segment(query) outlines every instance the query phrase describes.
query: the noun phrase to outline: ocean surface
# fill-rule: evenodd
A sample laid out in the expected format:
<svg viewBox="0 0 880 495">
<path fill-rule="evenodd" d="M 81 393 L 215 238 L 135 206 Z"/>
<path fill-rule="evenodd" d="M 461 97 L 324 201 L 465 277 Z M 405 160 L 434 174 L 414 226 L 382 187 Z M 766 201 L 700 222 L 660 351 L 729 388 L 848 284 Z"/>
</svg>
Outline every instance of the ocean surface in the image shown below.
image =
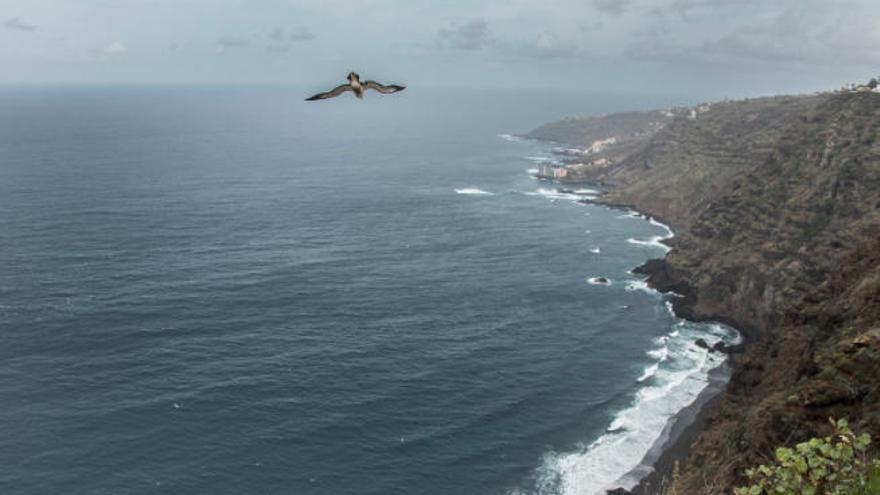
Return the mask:
<svg viewBox="0 0 880 495">
<path fill-rule="evenodd" d="M 628 270 L 666 251 L 659 241 L 669 230 L 634 214 L 575 202 L 594 192 L 561 193 L 529 172 L 550 155 L 550 145 L 512 137 L 561 116 L 666 106 L 664 98 L 411 89 L 399 95 L 305 103 L 306 88 L 0 88 L 0 492 L 7 494 L 81 493 L 96 494 L 589 494 L 627 483 L 671 416 L 694 399 L 721 358 L 695 346 L 694 339 L 735 339 L 729 328 L 681 322 L 670 314 L 666 298 L 650 290 Z"/>
</svg>

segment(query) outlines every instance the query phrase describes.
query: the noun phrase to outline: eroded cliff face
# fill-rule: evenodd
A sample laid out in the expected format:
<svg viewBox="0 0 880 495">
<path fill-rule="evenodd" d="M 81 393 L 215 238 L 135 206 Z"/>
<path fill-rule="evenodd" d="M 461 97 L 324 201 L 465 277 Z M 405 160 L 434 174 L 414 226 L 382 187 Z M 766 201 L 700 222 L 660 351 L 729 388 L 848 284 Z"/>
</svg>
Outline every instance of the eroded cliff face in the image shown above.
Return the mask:
<svg viewBox="0 0 880 495">
<path fill-rule="evenodd" d="M 685 295 L 674 303 L 680 315 L 696 319 L 719 319 L 733 324 L 745 332 L 751 343 L 735 363 L 733 377 L 723 397 L 708 415 L 707 426 L 693 446 L 676 485 L 677 493 L 724 493 L 741 482 L 745 467 L 768 460 L 776 446 L 797 442 L 828 431 L 827 417 L 849 417 L 856 427 L 880 439 L 880 94 L 848 94 L 769 98 L 717 104 L 695 119 L 680 117 L 656 132 L 622 161 L 588 178 L 611 186 L 606 202 L 631 205 L 671 224 L 676 231 L 668 257 L 648 266 L 653 284 Z"/>
</svg>

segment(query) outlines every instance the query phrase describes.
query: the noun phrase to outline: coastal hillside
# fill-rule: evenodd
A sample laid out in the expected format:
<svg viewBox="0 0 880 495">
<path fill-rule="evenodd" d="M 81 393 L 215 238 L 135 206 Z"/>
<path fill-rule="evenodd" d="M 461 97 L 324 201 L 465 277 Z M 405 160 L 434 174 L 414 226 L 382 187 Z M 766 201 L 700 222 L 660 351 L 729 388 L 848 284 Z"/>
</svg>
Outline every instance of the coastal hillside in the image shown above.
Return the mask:
<svg viewBox="0 0 880 495">
<path fill-rule="evenodd" d="M 581 118 L 568 118 L 540 126 L 529 133 L 528 137 L 535 139 L 542 139 L 575 146 L 614 137 L 621 141 L 637 138 L 652 133 L 675 115 L 669 111 L 647 111 L 645 112 L 628 112 Z"/>
<path fill-rule="evenodd" d="M 691 448 L 674 486 L 678 494 L 725 493 L 743 481 L 745 467 L 767 461 L 776 446 L 789 445 L 829 431 L 828 417 L 848 417 L 856 429 L 880 439 L 880 138 L 880 94 L 845 92 L 718 103 L 678 113 L 644 133 L 611 163 L 583 160 L 570 164 L 575 180 L 606 184 L 610 192 L 601 200 L 609 204 L 628 205 L 667 221 L 676 231 L 667 259 L 649 262 L 643 269 L 655 287 L 684 295 L 674 302 L 679 315 L 698 320 L 712 319 L 731 323 L 745 333 L 748 344 L 744 353 L 735 358 L 733 375 L 725 393 L 706 414 L 705 427 Z M 542 138 L 566 142 L 576 135 L 571 122 L 556 136 L 545 125 Z M 593 125 L 584 127 L 583 147 L 591 146 Z"/>
</svg>

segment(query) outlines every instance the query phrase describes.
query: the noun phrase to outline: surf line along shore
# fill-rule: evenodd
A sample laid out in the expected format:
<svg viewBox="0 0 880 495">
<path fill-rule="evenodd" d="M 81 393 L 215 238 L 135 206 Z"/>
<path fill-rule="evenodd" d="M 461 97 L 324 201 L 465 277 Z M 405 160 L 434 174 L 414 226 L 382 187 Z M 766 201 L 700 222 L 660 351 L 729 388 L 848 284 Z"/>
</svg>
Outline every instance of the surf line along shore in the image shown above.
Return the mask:
<svg viewBox="0 0 880 495">
<path fill-rule="evenodd" d="M 676 321 L 667 334 L 654 340 L 660 347 L 648 351 L 648 355 L 658 360 L 638 378 L 639 387 L 630 405 L 615 412 L 615 418 L 607 429 L 583 451 L 554 454 L 546 459 L 543 468 L 562 489 L 562 493 L 601 493 L 609 489 L 614 493 L 630 493 L 626 489 L 638 489 L 639 481 L 663 470 L 663 463 L 677 444 L 686 448 L 690 443 L 682 436 L 690 431 L 704 405 L 723 390 L 730 375 L 725 351 L 732 347 L 725 342 L 737 342 L 742 338 L 735 329 L 713 321 L 689 321 L 672 312 L 673 301 L 682 299 L 679 294 L 665 295 L 640 279 L 626 284 L 626 290 L 644 290 L 662 299 Z M 669 226 L 626 205 L 609 205 L 596 200 L 605 193 L 595 189 L 574 190 L 555 187 L 539 189 L 540 195 L 553 199 L 569 199 L 577 203 L 595 204 L 609 210 L 623 210 L 626 214 L 618 218 L 638 218 L 664 229 L 666 235 L 654 235 L 647 240 L 628 238 L 627 242 L 633 245 L 671 250 L 664 242 L 674 238 L 674 232 Z M 641 268 L 654 266 L 656 260 L 648 260 L 629 272 L 635 275 L 645 274 Z M 602 277 L 591 277 L 587 282 L 593 285 L 613 285 L 612 281 Z M 670 370 L 666 364 L 656 380 L 655 376 L 663 362 L 673 363 Z M 685 359 L 688 364 L 684 369 L 674 365 L 680 359 Z M 607 465 L 603 460 L 614 460 Z"/>
<path fill-rule="evenodd" d="M 720 365 L 710 370 L 707 379 L 707 384 L 694 400 L 670 418 L 660 435 L 645 455 L 639 465 L 623 478 L 638 479 L 638 483 L 630 489 L 619 487 L 607 489 L 608 495 L 656 495 L 672 478 L 677 466 L 684 462 L 692 444 L 703 429 L 709 412 L 720 399 L 731 377 L 737 356 L 742 353 L 745 346 L 755 338 L 755 331 L 742 323 L 723 318 L 698 318 L 687 307 L 697 298 L 692 288 L 673 283 L 666 275 L 666 263 L 664 259 L 650 259 L 631 271 L 635 274 L 645 275 L 648 287 L 666 295 L 671 295 L 670 308 L 675 317 L 694 323 L 719 323 L 737 332 L 736 344 L 728 345 L 721 342 L 710 350 L 727 354 L 727 359 Z M 652 239 L 651 244 L 659 243 L 666 247 L 667 255 L 673 248 L 667 244 L 674 236 L 674 232 L 667 222 L 660 218 L 640 211 L 633 205 L 603 201 L 604 191 L 592 197 L 581 198 L 579 202 L 632 213 L 655 225 L 664 227 L 670 235 Z"/>
</svg>

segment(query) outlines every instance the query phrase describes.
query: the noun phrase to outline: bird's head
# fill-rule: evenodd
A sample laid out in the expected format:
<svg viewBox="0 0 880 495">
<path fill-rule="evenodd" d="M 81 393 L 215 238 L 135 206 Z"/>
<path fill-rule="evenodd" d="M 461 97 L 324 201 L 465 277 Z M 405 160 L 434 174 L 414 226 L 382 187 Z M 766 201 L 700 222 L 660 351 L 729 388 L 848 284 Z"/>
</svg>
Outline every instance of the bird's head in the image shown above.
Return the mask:
<svg viewBox="0 0 880 495">
<path fill-rule="evenodd" d="M 359 80 L 359 76 L 358 74 L 354 72 L 350 72 L 347 77 L 348 80 L 351 81 Z"/>
</svg>

